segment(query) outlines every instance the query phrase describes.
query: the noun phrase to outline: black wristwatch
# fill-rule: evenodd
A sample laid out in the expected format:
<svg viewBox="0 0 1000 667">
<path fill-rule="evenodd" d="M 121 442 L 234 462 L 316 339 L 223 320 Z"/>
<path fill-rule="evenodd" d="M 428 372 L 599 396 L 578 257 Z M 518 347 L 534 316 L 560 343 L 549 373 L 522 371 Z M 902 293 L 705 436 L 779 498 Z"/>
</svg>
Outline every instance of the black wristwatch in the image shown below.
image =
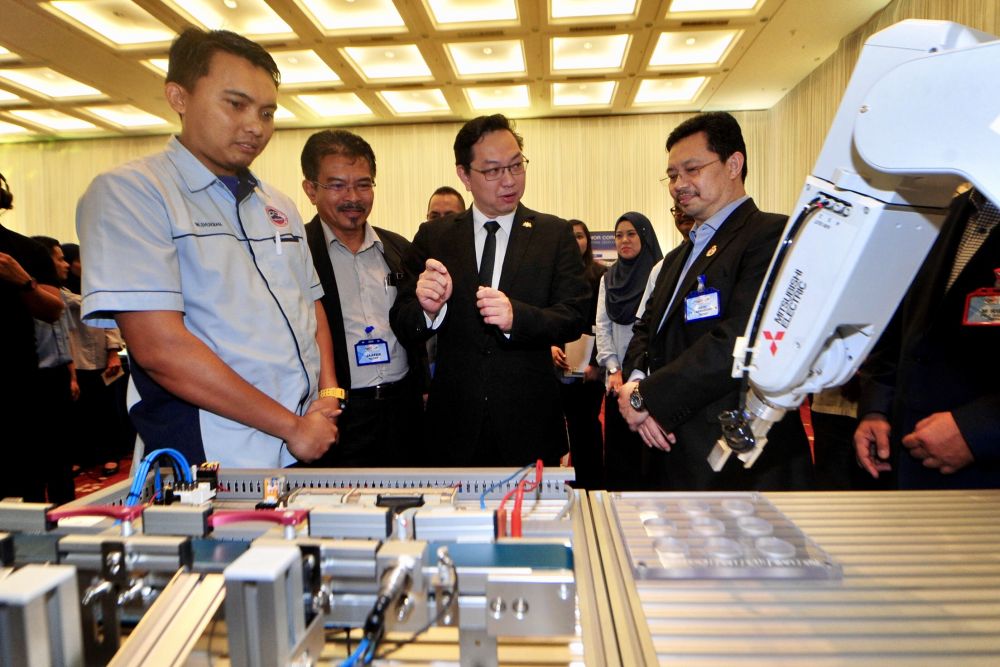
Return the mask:
<svg viewBox="0 0 1000 667">
<path fill-rule="evenodd" d="M 637 383 L 629 398 L 629 402 L 632 408 L 637 411 L 641 411 L 644 410 L 644 401 L 639 391 L 639 386 Z"/>
<path fill-rule="evenodd" d="M 21 287 L 22 291 L 26 292 L 30 292 L 34 290 L 37 286 L 37 281 L 33 277 L 29 277 L 29 279 L 23 283 Z"/>
</svg>

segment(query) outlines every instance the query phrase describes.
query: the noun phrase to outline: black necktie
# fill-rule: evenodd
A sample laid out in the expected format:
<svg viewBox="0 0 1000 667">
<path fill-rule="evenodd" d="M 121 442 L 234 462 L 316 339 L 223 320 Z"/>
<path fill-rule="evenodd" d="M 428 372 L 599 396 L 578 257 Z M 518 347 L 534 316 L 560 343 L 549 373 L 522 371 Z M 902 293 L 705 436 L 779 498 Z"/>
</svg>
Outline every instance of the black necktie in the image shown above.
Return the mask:
<svg viewBox="0 0 1000 667">
<path fill-rule="evenodd" d="M 479 285 L 490 287 L 492 284 L 496 246 L 496 233 L 500 226 L 496 221 L 491 220 L 486 222 L 484 226 L 487 232 L 487 236 L 484 245 L 479 271 Z"/>
</svg>

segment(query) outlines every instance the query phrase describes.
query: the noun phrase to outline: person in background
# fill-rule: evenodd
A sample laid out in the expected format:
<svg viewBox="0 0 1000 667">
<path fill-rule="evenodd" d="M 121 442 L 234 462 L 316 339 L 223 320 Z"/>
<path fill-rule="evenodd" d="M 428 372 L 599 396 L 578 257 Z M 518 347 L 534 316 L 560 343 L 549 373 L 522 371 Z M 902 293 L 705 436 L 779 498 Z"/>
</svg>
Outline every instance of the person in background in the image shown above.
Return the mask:
<svg viewBox="0 0 1000 667">
<path fill-rule="evenodd" d="M 553 362 L 562 379 L 561 392 L 562 405 L 566 420 L 570 444 L 571 462 L 575 470 L 577 488 L 604 488 L 604 445 L 600 420 L 600 411 L 604 393 L 604 384 L 594 345 L 589 363 L 581 377 L 566 377 L 565 373 L 571 371 L 563 346 L 551 346 Z M 594 260 L 589 229 L 583 221 L 570 220 L 585 266 L 585 277 L 592 290 L 591 307 L 588 316 L 588 334 L 594 331 L 601 279 L 607 270 L 606 266 Z"/>
<path fill-rule="evenodd" d="M 67 243 L 61 245 L 69 268 L 64 296 L 73 326 L 70 330 L 71 347 L 80 394 L 74 405 L 74 422 L 79 441 L 94 449 L 88 452 L 74 451 L 74 462 L 86 467 L 99 463 L 103 464 L 103 474 L 107 477 L 118 472 L 119 460 L 126 452 L 121 448 L 127 440 L 122 432 L 117 401 L 124 401 L 124 392 L 117 391 L 124 382 L 124 369 L 119 353 L 124 347 L 118 328 L 93 328 L 81 320 L 82 298 L 80 294 L 82 269 L 78 244 Z"/>
<path fill-rule="evenodd" d="M 465 200 L 458 191 L 449 186 L 441 186 L 435 190 L 428 202 L 426 216 L 426 220 L 430 221 L 445 217 L 449 215 L 458 214 L 466 210 Z"/>
<path fill-rule="evenodd" d="M 633 334 L 633 327 L 642 313 L 644 306 L 643 296 L 653 268 L 663 258 L 659 243 L 649 219 L 639 212 L 626 212 L 615 223 L 615 242 L 618 258 L 604 276 L 600 284 L 596 316 L 596 331 L 597 363 L 606 370 L 605 439 L 606 483 L 608 489 L 621 490 L 641 488 L 639 472 L 641 463 L 642 443 L 639 436 L 629 430 L 618 409 L 617 397 L 623 383 L 622 362 Z"/>
<path fill-rule="evenodd" d="M 422 393 L 426 380 L 424 349 L 420 344 L 405 350 L 389 326 L 389 310 L 395 299 L 402 270 L 402 258 L 411 244 L 401 235 L 372 225 L 369 220 L 375 201 L 376 156 L 370 144 L 357 134 L 344 130 L 325 130 L 311 134 L 301 152 L 302 187 L 317 213 L 306 226 L 306 237 L 324 293 L 322 300 L 333 343 L 336 377 L 349 392 L 343 414 L 338 418 L 339 442 L 313 465 L 327 467 L 366 467 L 418 465 L 422 447 L 420 438 L 422 415 Z"/>
<path fill-rule="evenodd" d="M 893 468 L 901 489 L 1000 488 L 1000 328 L 1000 310 L 996 305 L 1000 296 L 1000 207 L 975 188 L 955 197 L 939 235 L 895 315 L 861 369 L 862 389 L 858 408 L 862 418 L 854 436 L 857 461 L 873 478 L 880 478 Z"/>
<path fill-rule="evenodd" d="M 40 470 L 48 502 L 60 505 L 75 500 L 75 488 L 72 471 L 73 454 L 70 448 L 80 440 L 73 436 L 73 405 L 80 393 L 70 347 L 70 330 L 72 326 L 68 310 L 65 306 L 59 318 L 54 323 L 35 319 L 35 336 L 39 370 L 39 383 L 35 399 L 50 418 L 33 430 L 31 448 L 34 453 L 35 465 Z M 31 237 L 48 250 L 59 281 L 65 281 L 70 267 L 64 258 L 62 248 L 56 239 L 45 236 Z M 25 497 L 28 502 L 45 502 L 45 496 Z M 69 295 L 69 290 L 62 289 L 62 294 Z"/>
</svg>

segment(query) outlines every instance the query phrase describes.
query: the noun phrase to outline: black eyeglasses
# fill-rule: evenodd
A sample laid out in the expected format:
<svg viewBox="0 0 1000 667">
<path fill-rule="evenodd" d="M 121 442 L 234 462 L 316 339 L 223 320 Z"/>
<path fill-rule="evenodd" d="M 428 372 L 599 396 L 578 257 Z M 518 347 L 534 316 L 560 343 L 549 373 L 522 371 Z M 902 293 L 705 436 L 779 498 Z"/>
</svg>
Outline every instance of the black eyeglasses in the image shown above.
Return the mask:
<svg viewBox="0 0 1000 667">
<path fill-rule="evenodd" d="M 504 171 L 508 171 L 513 176 L 519 176 L 525 173 L 526 168 L 529 162 L 528 158 L 523 158 L 522 160 L 503 167 L 496 167 L 484 170 L 477 169 L 470 166 L 469 170 L 482 174 L 485 180 L 490 181 L 498 180 L 502 175 Z"/>
</svg>

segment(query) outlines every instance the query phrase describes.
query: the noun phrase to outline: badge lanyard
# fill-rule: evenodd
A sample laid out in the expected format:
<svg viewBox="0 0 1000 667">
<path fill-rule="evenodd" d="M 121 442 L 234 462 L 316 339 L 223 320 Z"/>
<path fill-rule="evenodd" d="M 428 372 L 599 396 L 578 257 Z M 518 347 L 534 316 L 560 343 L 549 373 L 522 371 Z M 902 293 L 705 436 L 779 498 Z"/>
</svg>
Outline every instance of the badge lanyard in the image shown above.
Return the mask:
<svg viewBox="0 0 1000 667">
<path fill-rule="evenodd" d="M 721 317 L 721 306 L 718 289 L 706 287 L 706 277 L 703 273 L 697 277 L 697 288 L 685 298 L 685 322 L 691 322 Z"/>
<path fill-rule="evenodd" d="M 365 329 L 365 335 L 369 337 L 355 344 L 356 361 L 358 366 L 389 364 L 391 359 L 388 344 L 385 340 L 376 337 L 372 338 L 371 336 L 374 331 L 374 327 L 369 325 Z"/>
<path fill-rule="evenodd" d="M 994 269 L 995 281 L 993 287 L 986 287 L 977 289 L 967 295 L 964 312 L 963 325 L 968 326 L 1000 326 L 1000 268 Z"/>
</svg>

